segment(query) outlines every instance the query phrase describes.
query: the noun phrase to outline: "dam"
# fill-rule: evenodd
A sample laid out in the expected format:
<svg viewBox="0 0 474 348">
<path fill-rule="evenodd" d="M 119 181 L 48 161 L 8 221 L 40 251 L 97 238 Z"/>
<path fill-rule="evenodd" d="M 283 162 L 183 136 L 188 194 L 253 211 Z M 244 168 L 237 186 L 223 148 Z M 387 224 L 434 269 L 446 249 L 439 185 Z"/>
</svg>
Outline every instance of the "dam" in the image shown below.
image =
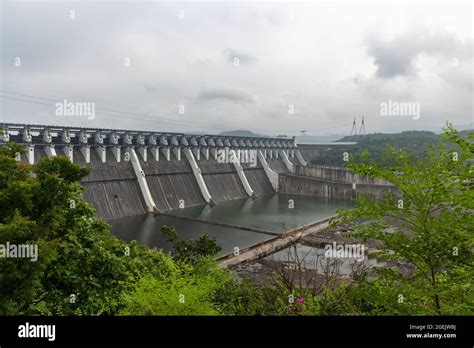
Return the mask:
<svg viewBox="0 0 474 348">
<path fill-rule="evenodd" d="M 295 138 L 248 137 L 127 130 L 16 124 L 4 124 L 0 145 L 12 140 L 24 146 L 27 152 L 16 159 L 23 163 L 35 164 L 44 157 L 65 156 L 72 162 L 91 169 L 90 174 L 82 180 L 83 198 L 94 207 L 98 216 L 112 224 L 112 233 L 127 241 L 135 239 L 141 243 L 167 249 L 158 228 L 166 223 L 175 226 L 179 234 L 189 238 L 194 238 L 205 232 L 215 237 L 223 247 L 223 253 L 231 252 L 233 247 L 244 248 L 335 214 L 338 209 L 351 207 L 355 198 L 362 194 L 369 194 L 377 197 L 394 188 L 384 182 L 356 176 L 342 168 L 323 168 L 309 164 L 311 156 L 326 145 L 304 146 L 304 151 L 300 151 Z M 332 143 L 331 146 L 350 145 L 354 143 Z"/>
</svg>

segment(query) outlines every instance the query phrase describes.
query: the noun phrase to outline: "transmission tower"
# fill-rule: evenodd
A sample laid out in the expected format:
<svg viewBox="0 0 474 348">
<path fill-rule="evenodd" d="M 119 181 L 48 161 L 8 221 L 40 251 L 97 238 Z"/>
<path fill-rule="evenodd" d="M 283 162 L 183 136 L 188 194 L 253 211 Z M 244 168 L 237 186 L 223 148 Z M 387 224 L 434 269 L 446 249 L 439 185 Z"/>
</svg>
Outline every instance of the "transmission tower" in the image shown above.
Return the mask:
<svg viewBox="0 0 474 348">
<path fill-rule="evenodd" d="M 359 132 L 359 135 L 365 135 L 366 129 L 365 131 L 365 127 L 364 116 L 362 116 L 362 120 Z"/>
<path fill-rule="evenodd" d="M 356 117 L 354 117 L 353 124 L 351 131 L 350 136 L 355 135 L 355 136 L 357 135 L 356 122 Z"/>
</svg>

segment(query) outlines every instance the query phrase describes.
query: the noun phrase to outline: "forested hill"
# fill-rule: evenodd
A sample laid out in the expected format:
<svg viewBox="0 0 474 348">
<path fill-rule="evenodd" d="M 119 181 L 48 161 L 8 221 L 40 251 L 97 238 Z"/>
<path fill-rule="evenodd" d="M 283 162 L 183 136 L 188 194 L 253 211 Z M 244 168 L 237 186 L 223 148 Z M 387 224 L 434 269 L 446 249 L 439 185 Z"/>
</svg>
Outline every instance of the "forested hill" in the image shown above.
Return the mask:
<svg viewBox="0 0 474 348">
<path fill-rule="evenodd" d="M 406 131 L 404 132 L 391 134 L 383 133 L 376 133 L 359 136 L 347 136 L 337 141 L 342 142 L 356 141 L 358 144 L 351 146 L 341 146 L 333 147 L 328 151 L 326 151 L 315 157 L 311 162 L 315 164 L 323 165 L 340 166 L 344 165 L 343 158 L 343 153 L 347 152 L 357 157 L 364 149 L 368 151 L 372 158 L 379 160 L 382 158 L 382 154 L 386 148 L 391 146 L 404 149 L 407 153 L 422 157 L 426 149 L 429 144 L 436 144 L 441 136 L 433 132 L 425 131 Z"/>
<path fill-rule="evenodd" d="M 433 132 L 427 131 L 406 131 L 399 133 L 374 133 L 366 135 L 348 136 L 336 141 L 341 142 L 356 141 L 361 143 L 368 144 L 376 143 L 387 142 L 394 146 L 405 144 L 408 142 L 411 144 L 424 144 L 429 141 L 437 142 L 439 138 L 439 134 Z"/>
</svg>

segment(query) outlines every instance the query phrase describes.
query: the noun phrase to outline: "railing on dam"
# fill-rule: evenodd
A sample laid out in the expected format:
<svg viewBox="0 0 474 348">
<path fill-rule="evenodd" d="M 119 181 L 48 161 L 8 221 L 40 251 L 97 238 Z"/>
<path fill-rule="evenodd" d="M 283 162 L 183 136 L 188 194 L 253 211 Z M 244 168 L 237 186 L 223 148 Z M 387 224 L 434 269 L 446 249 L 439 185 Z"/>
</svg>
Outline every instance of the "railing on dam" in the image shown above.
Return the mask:
<svg viewBox="0 0 474 348">
<path fill-rule="evenodd" d="M 244 137 L 238 136 L 212 135 L 197 135 L 181 133 L 161 132 L 115 129 L 32 125 L 7 123 L 2 125 L 1 140 L 5 142 L 10 140 L 29 146 L 41 146 L 45 149 L 48 156 L 54 155 L 57 149 L 63 151 L 66 155 L 70 156 L 70 147 L 86 147 L 95 148 L 103 160 L 107 160 L 102 151 L 102 147 L 109 147 L 113 148 L 114 159 L 119 161 L 119 150 L 125 147 L 132 146 L 137 147 L 142 158 L 146 161 L 148 156 L 144 149 L 149 149 L 154 159 L 159 160 L 161 154 L 165 159 L 170 160 L 170 153 L 174 153 L 176 157 L 180 160 L 180 153 L 179 149 L 184 148 L 194 149 L 194 155 L 199 159 L 201 154 L 208 159 L 209 154 L 217 156 L 216 150 L 226 148 L 237 150 L 244 150 L 259 149 L 263 150 L 265 156 L 278 157 L 279 150 L 285 151 L 287 155 L 293 158 L 297 149 L 295 138 Z M 84 154 L 85 161 L 89 163 L 89 158 Z M 197 149 L 203 149 L 199 155 Z"/>
</svg>

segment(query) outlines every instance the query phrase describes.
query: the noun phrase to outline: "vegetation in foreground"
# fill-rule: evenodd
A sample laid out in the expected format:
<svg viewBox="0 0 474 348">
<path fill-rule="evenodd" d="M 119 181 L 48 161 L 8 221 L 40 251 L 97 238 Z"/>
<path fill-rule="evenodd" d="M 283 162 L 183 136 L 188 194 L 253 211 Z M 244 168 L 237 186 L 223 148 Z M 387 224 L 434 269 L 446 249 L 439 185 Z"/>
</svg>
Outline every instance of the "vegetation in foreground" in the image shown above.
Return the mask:
<svg viewBox="0 0 474 348">
<path fill-rule="evenodd" d="M 110 234 L 108 225 L 96 217 L 92 207 L 80 198 L 80 181 L 89 171 L 72 163 L 66 158 L 44 158 L 36 165 L 25 165 L 15 161 L 15 155 L 25 150 L 11 142 L 0 148 L 0 244 L 38 244 L 39 256 L 35 263 L 28 259 L 0 258 L 0 315 L 318 315 L 417 315 L 426 314 L 457 315 L 474 313 L 473 211 L 474 207 L 473 170 L 465 161 L 474 158 L 473 132 L 462 138 L 455 130 L 448 126 L 438 147 L 427 150 L 423 159 L 416 159 L 399 150 L 391 150 L 388 163 L 371 161 L 365 154 L 349 165 L 357 173 L 382 178 L 397 185 L 401 194 L 378 202 L 362 199 L 354 210 L 344 211 L 338 222 L 356 221 L 361 218 L 371 220 L 370 224 L 360 225 L 355 234 L 361 238 L 378 238 L 384 243 L 381 253 L 386 258 L 406 261 L 414 266 L 414 272 L 407 278 L 396 268 L 379 270 L 376 278 L 359 271 L 350 281 L 332 277 L 316 295 L 314 288 L 286 282 L 278 276 L 276 282 L 256 286 L 247 280 L 239 282 L 230 271 L 219 268 L 213 258 L 220 249 L 207 235 L 195 241 L 185 241 L 179 238 L 173 228 L 164 226 L 163 231 L 174 246 L 174 251 L 168 254 L 133 243 L 125 243 Z M 397 229 L 392 233 L 383 232 L 397 220 Z"/>
</svg>

